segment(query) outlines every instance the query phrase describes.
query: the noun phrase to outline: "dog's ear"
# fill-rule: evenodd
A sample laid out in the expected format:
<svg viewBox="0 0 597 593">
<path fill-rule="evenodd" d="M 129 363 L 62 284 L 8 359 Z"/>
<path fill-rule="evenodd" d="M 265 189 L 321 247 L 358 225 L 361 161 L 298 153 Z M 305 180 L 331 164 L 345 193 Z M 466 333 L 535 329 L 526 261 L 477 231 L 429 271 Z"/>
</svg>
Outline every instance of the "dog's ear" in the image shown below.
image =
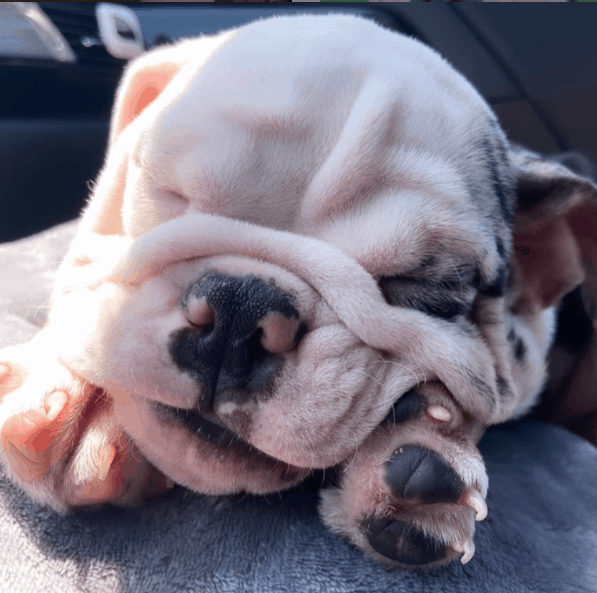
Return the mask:
<svg viewBox="0 0 597 593">
<path fill-rule="evenodd" d="M 108 147 L 111 148 L 118 137 L 125 128 L 160 95 L 185 63 L 185 56 L 178 50 L 177 46 L 169 46 L 160 48 L 145 54 L 129 64 L 122 78 L 117 92 L 113 109 Z"/>
<path fill-rule="evenodd" d="M 514 227 L 513 280 L 515 284 L 516 300 L 513 304 L 513 310 L 524 314 L 533 315 L 555 304 L 565 295 L 585 282 L 588 290 L 583 290 L 585 305 L 593 319 L 597 319 L 597 298 L 595 278 L 597 267 L 597 187 L 590 177 L 593 172 L 591 163 L 581 155 L 569 153 L 552 157 L 544 157 L 519 147 L 514 147 L 511 155 L 517 171 L 517 211 Z"/>
<path fill-rule="evenodd" d="M 130 63 L 124 73 L 117 92 L 112 117 L 108 145 L 107 159 L 85 213 L 82 225 L 88 230 L 101 236 L 124 235 L 122 215 L 123 200 L 128 162 L 130 151 L 134 149 L 134 135 L 130 133 L 128 138 L 122 138 L 123 134 L 134 120 L 138 117 L 160 96 L 169 84 L 180 71 L 188 58 L 178 45 L 159 48 L 145 54 Z"/>
<path fill-rule="evenodd" d="M 560 322 L 566 326 L 558 330 L 558 338 L 549 355 L 549 390 L 544 394 L 546 418 L 564 424 L 597 445 L 597 297 L 597 187 L 593 181 L 597 176 L 595 166 L 582 155 L 568 153 L 547 158 L 519 149 L 512 154 L 518 170 L 519 207 L 514 230 L 515 257 L 514 276 L 518 278 L 520 291 L 517 304 L 522 312 L 535 312 L 554 303 L 579 285 L 579 289 L 566 299 Z"/>
<path fill-rule="evenodd" d="M 151 129 L 152 118 L 159 116 L 160 110 L 168 108 L 178 95 L 184 93 L 187 85 L 196 73 L 235 33 L 230 31 L 213 36 L 206 36 L 196 39 L 184 40 L 169 46 L 162 46 L 139 57 L 128 65 L 118 89 L 112 116 L 106 159 L 81 218 L 78 231 L 58 272 L 52 298 L 53 303 L 60 295 L 78 288 L 91 285 L 108 273 L 134 239 L 130 230 L 131 221 L 135 216 L 130 203 L 126 203 L 127 178 L 130 182 L 130 163 L 134 160 L 139 138 L 145 131 Z"/>
<path fill-rule="evenodd" d="M 103 265 L 109 267 L 117 259 L 129 240 L 125 236 L 125 227 L 123 219 L 123 203 L 130 153 L 135 147 L 136 136 L 130 125 L 136 119 L 161 95 L 187 62 L 188 56 L 183 44 L 162 47 L 147 53 L 131 62 L 126 69 L 117 92 L 111 123 L 106 160 L 82 216 L 77 233 L 57 275 L 53 298 L 78 286 L 87 284 L 102 273 L 97 267 Z"/>
<path fill-rule="evenodd" d="M 228 32 L 211 37 L 207 36 L 191 40 L 184 40 L 169 46 L 162 46 L 143 55 L 130 63 L 124 73 L 117 92 L 111 120 L 107 158 L 83 217 L 81 225 L 84 232 L 104 236 L 124 236 L 127 225 L 124 218 L 127 207 L 123 202 L 129 165 L 137 148 L 138 140 L 143 131 L 149 130 L 152 117 L 158 117 L 159 112 L 176 99 L 177 95 L 184 93 L 189 77 L 184 77 L 185 66 L 192 64 L 198 68 L 209 61 L 215 52 L 231 37 L 232 33 Z"/>
</svg>

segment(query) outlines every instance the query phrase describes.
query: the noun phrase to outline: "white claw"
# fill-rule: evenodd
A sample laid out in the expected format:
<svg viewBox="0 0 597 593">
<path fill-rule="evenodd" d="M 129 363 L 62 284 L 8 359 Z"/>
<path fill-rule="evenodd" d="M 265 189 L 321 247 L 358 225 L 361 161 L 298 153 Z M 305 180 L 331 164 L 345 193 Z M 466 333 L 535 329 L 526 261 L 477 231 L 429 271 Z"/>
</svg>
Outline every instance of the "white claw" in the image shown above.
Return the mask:
<svg viewBox="0 0 597 593">
<path fill-rule="evenodd" d="M 429 407 L 428 406 L 427 411 L 428 415 L 435 419 L 443 422 L 447 422 L 451 420 L 451 413 L 447 409 L 442 406 L 438 405 L 433 405 Z"/>
<path fill-rule="evenodd" d="M 469 540 L 469 541 L 465 542 L 461 549 L 458 549 L 459 552 L 464 552 L 460 560 L 463 565 L 468 563 L 473 557 L 475 552 L 475 546 L 473 542 Z"/>
<path fill-rule="evenodd" d="M 471 490 L 467 495 L 465 500 L 465 504 L 471 507 L 475 510 L 476 514 L 475 521 L 482 521 L 487 517 L 488 511 L 486 503 L 483 499 L 479 492 L 475 490 Z"/>
</svg>

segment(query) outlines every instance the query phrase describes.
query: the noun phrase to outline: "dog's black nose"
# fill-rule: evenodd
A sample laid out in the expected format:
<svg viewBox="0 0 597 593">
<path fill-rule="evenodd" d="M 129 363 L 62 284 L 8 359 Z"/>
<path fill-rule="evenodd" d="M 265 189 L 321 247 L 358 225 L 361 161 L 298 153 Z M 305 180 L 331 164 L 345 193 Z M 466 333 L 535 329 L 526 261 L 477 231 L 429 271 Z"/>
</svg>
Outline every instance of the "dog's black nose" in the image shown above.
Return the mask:
<svg viewBox="0 0 597 593">
<path fill-rule="evenodd" d="M 208 400 L 218 397 L 224 401 L 228 398 L 236 400 L 244 393 L 265 392 L 271 383 L 276 370 L 283 361 L 278 355 L 295 347 L 305 332 L 305 326 L 301 323 L 291 295 L 286 294 L 271 284 L 255 276 L 232 277 L 210 272 L 188 288 L 183 301 L 183 309 L 191 326 L 178 331 L 171 342 L 170 353 L 179 368 L 193 373 L 211 395 Z M 206 400 L 204 406 L 209 406 L 211 402 Z"/>
</svg>

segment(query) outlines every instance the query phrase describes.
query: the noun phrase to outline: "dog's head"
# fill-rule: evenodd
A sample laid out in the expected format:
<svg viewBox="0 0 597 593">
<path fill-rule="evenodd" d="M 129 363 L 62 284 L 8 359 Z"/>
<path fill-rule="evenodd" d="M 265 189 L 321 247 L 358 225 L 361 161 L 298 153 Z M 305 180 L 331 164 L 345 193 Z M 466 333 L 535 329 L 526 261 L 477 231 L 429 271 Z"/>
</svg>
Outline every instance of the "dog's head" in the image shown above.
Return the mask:
<svg viewBox="0 0 597 593">
<path fill-rule="evenodd" d="M 55 290 L 53 316 L 66 316 L 74 334 L 62 359 L 112 394 L 120 421 L 150 460 L 178 482 L 206 492 L 271 491 L 296 482 L 311 468 L 331 466 L 347 458 L 383 419 L 401 395 L 422 382 L 440 382 L 466 411 L 485 425 L 509 418 L 533 399 L 544 383 L 544 362 L 554 325 L 554 305 L 597 264 L 595 185 L 560 164 L 519 149 L 510 148 L 491 110 L 468 82 L 427 46 L 349 15 L 267 19 L 236 30 L 155 50 L 130 64 L 117 95 L 107 159 Z M 69 307 L 70 294 L 85 290 L 90 304 L 79 319 Z"/>
</svg>

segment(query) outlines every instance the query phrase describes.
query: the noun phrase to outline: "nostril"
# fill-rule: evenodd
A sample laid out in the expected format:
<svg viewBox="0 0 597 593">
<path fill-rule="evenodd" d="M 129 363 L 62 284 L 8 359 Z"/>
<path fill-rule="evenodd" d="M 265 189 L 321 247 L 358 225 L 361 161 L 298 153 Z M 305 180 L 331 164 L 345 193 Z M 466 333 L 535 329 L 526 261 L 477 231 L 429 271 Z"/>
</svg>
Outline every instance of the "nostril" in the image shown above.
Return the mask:
<svg viewBox="0 0 597 593">
<path fill-rule="evenodd" d="M 191 324 L 194 329 L 198 331 L 198 335 L 202 336 L 206 336 L 212 333 L 214 329 L 214 323 L 203 325 L 198 326 L 192 323 Z"/>
<path fill-rule="evenodd" d="M 251 275 L 240 277 L 229 276 L 213 272 L 208 272 L 189 285 L 183 297 L 178 314 L 182 313 L 185 317 L 184 326 L 178 331 L 170 349 L 171 357 L 181 369 L 191 371 L 207 390 L 203 407 L 212 405 L 216 397 L 233 398 L 241 392 L 251 393 L 262 392 L 269 389 L 278 370 L 284 363 L 283 355 L 295 350 L 307 332 L 307 323 L 299 320 L 299 312 L 294 305 L 295 297 L 280 290 L 272 283 Z"/>
<path fill-rule="evenodd" d="M 264 357 L 268 355 L 268 351 L 262 346 L 263 329 L 259 328 L 247 339 L 247 356 L 249 363 L 254 364 L 264 359 Z"/>
</svg>

